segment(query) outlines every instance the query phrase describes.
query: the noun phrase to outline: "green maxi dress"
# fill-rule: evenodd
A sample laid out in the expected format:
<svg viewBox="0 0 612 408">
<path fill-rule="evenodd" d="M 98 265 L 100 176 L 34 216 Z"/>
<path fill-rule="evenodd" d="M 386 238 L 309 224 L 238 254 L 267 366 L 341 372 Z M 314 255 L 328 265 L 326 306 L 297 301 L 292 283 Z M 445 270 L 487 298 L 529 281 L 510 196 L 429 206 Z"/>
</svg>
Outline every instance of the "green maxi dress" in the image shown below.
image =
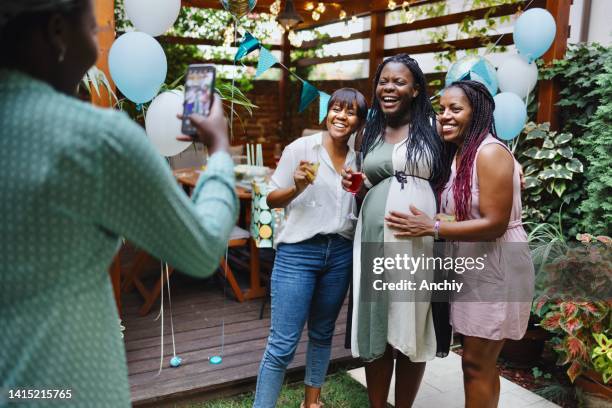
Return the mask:
<svg viewBox="0 0 612 408">
<path fill-rule="evenodd" d="M 374 292 L 371 287 L 373 269 L 367 260 L 362 269 L 362 251 L 376 252 L 376 256 L 392 257 L 397 253 L 415 256 L 431 256 L 433 252 L 433 237 L 401 239 L 395 237 L 384 221 L 384 217 L 392 210 L 408 213 L 411 203 L 433 218 L 436 212 L 436 199 L 429 182 L 430 170 L 422 156 L 418 161 L 418 168 L 409 170 L 407 163 L 405 140 L 396 144 L 379 142 L 365 157 L 363 169 L 368 181 L 372 185 L 363 202 L 355 234 L 353 272 L 353 300 L 351 342 L 352 355 L 367 360 L 373 360 L 382 356 L 388 343 L 416 363 L 433 359 L 436 354 L 436 341 L 431 304 L 410 292 L 397 294 L 386 291 Z M 411 278 L 410 273 L 405 271 L 387 272 L 386 278 L 388 282 Z M 416 275 L 430 279 L 433 272 L 419 271 Z M 403 177 L 396 177 L 396 172 L 403 172 Z"/>
<path fill-rule="evenodd" d="M 227 153 L 217 153 L 210 158 L 207 172 L 201 176 L 191 201 L 179 188 L 163 158 L 155 152 L 142 129 L 123 114 L 110 110 L 104 110 L 57 92 L 47 84 L 14 71 L 0 69 L 0 407 L 8 403 L 9 389 L 56 389 L 71 390 L 72 399 L 54 402 L 62 406 L 129 407 L 130 399 L 125 353 L 107 268 L 123 237 L 192 276 L 207 277 L 216 269 L 237 215 L 237 199 L 234 189 L 233 162 Z M 50 400 L 28 400 L 27 406 L 49 406 Z"/>
</svg>

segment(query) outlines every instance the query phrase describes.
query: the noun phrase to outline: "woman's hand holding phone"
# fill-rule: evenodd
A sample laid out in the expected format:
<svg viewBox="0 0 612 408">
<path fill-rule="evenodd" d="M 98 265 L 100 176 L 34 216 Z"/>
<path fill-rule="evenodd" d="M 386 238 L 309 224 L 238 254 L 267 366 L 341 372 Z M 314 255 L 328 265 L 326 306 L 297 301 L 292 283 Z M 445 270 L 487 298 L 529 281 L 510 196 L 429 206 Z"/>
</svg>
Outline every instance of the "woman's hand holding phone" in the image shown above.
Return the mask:
<svg viewBox="0 0 612 408">
<path fill-rule="evenodd" d="M 193 137 L 184 135 L 177 137 L 177 140 L 186 141 L 195 141 L 203 143 L 208 149 L 210 155 L 217 151 L 228 151 L 229 147 L 228 132 L 228 122 L 224 114 L 221 98 L 218 95 L 214 94 L 211 110 L 209 115 L 205 116 L 197 114 L 188 115 L 191 125 L 196 129 L 196 133 Z M 179 114 L 178 117 L 182 120 L 184 116 Z"/>
</svg>

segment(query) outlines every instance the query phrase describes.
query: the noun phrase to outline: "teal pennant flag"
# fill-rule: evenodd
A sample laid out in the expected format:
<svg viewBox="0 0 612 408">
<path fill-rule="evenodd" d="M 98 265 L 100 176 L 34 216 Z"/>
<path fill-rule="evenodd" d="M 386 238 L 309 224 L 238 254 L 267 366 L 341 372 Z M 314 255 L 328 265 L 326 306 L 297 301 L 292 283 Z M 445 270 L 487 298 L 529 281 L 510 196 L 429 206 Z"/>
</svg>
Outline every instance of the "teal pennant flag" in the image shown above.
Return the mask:
<svg viewBox="0 0 612 408">
<path fill-rule="evenodd" d="M 303 81 L 303 85 L 301 94 L 299 110 L 299 113 L 302 113 L 319 95 L 319 90 L 306 81 Z"/>
<path fill-rule="evenodd" d="M 331 95 L 328 94 L 324 92 L 320 91 L 319 94 L 319 123 L 322 123 L 325 119 L 327 115 L 328 111 L 328 105 L 331 98 Z"/>
<path fill-rule="evenodd" d="M 261 45 L 258 39 L 254 37 L 247 31 L 245 35 L 241 42 L 237 51 L 234 58 L 236 62 L 240 60 L 250 53 L 257 49 L 261 47 Z"/>
<path fill-rule="evenodd" d="M 257 69 L 255 77 L 257 78 L 273 66 L 279 62 L 274 55 L 268 50 L 262 46 L 259 51 L 259 57 Z"/>
<path fill-rule="evenodd" d="M 484 59 L 481 59 L 480 61 L 472 66 L 469 73 L 471 78 L 471 74 L 473 73 L 477 75 L 484 80 L 486 80 L 489 78 L 489 74 Z"/>
</svg>

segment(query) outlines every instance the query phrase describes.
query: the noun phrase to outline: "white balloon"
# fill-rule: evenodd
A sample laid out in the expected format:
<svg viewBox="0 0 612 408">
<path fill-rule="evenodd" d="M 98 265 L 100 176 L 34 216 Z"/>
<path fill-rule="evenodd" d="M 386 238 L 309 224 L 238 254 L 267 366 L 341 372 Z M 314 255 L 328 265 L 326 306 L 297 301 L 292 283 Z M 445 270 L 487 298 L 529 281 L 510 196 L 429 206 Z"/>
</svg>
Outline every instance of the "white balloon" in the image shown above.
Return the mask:
<svg viewBox="0 0 612 408">
<path fill-rule="evenodd" d="M 497 76 L 500 90 L 503 92 L 510 92 L 518 95 L 521 99 L 525 99 L 534 88 L 538 78 L 538 70 L 535 62 L 529 63 L 519 55 L 517 54 L 509 57 L 502 63 L 498 69 Z"/>
<path fill-rule="evenodd" d="M 152 101 L 146 113 L 145 124 L 146 132 L 152 143 L 161 155 L 169 157 L 179 154 L 190 146 L 192 142 L 186 142 L 175 140 L 181 133 L 181 121 L 175 116 L 183 111 L 184 93 L 179 91 L 168 91 L 160 94 Z"/>
<path fill-rule="evenodd" d="M 158 36 L 166 32 L 173 25 L 178 17 L 181 6 L 181 0 L 125 0 L 125 10 L 128 17 L 137 29 L 152 36 Z"/>
</svg>

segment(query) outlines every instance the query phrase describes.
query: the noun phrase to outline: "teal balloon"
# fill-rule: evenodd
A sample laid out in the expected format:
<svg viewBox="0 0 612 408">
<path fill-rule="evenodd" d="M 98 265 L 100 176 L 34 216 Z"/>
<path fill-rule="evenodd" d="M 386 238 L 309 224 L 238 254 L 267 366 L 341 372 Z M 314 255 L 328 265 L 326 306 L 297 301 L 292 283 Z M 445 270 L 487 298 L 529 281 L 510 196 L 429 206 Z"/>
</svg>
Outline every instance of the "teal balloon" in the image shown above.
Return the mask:
<svg viewBox="0 0 612 408">
<path fill-rule="evenodd" d="M 147 34 L 140 32 L 130 32 L 122 35 L 114 42 L 109 53 L 109 68 L 112 79 L 124 96 L 135 103 L 140 104 L 150 101 L 156 96 L 165 80 L 167 72 L 167 59 L 161 46 L 154 38 Z"/>
<path fill-rule="evenodd" d="M 498 88 L 497 74 L 495 68 L 489 61 L 482 57 L 478 56 L 466 56 L 456 61 L 450 68 L 447 73 L 445 81 L 445 86 L 449 86 L 454 82 L 461 80 L 472 80 L 480 82 L 485 85 L 491 94 L 496 96 Z"/>
<path fill-rule="evenodd" d="M 520 97 L 513 93 L 509 92 L 504 92 L 497 94 L 494 98 L 495 103 L 494 118 L 495 128 L 499 138 L 505 140 L 510 140 L 518 136 L 526 124 L 527 116 L 527 112 L 526 105 Z"/>
<path fill-rule="evenodd" d="M 224 9 L 237 18 L 240 18 L 252 11 L 257 3 L 257 0 L 219 0 Z"/>
<path fill-rule="evenodd" d="M 530 63 L 544 54 L 550 47 L 556 35 L 556 23 L 551 13 L 544 9 L 540 8 L 532 8 L 523 13 L 518 19 L 515 25 L 513 36 L 514 42 L 520 54 L 530 62 Z"/>
</svg>

